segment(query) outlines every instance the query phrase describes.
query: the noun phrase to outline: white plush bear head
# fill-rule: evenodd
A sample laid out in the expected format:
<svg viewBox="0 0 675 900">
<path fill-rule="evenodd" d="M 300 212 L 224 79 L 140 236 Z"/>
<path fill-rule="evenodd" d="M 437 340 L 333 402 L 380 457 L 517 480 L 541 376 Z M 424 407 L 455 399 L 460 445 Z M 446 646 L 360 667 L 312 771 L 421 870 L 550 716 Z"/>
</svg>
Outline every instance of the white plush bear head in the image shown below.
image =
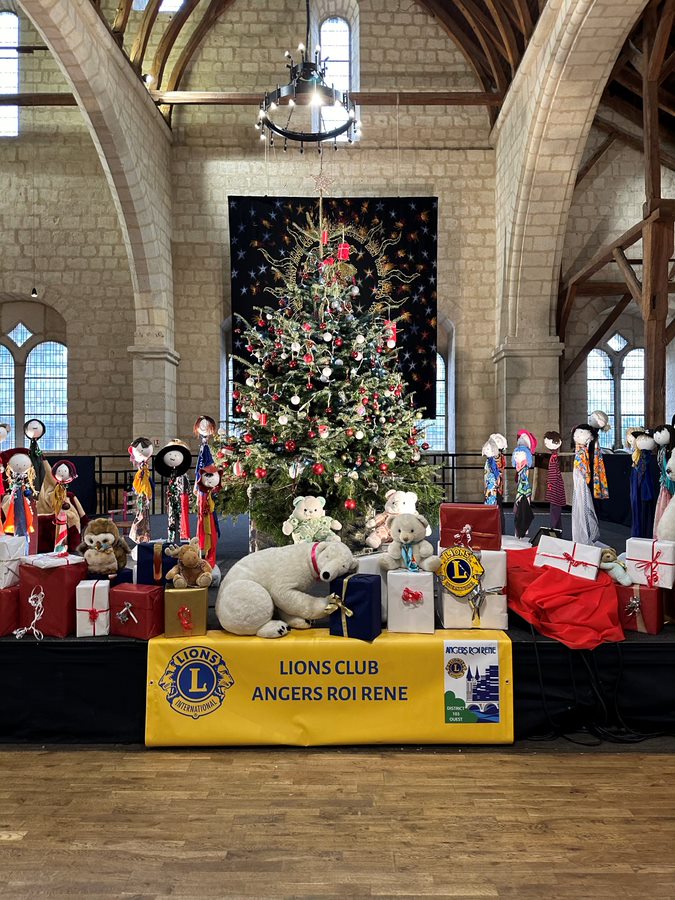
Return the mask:
<svg viewBox="0 0 675 900">
<path fill-rule="evenodd" d="M 396 516 L 390 524 L 390 530 L 394 541 L 403 544 L 419 543 L 425 538 L 429 524 L 424 517 L 416 514 L 405 513 Z"/>
<path fill-rule="evenodd" d="M 416 493 L 411 491 L 407 492 L 396 490 L 389 490 L 385 496 L 385 512 L 393 516 L 405 513 L 415 514 L 417 510 L 416 506 L 418 498 Z"/>
<path fill-rule="evenodd" d="M 297 497 L 294 502 L 294 517 L 301 521 L 313 520 L 321 518 L 325 515 L 324 509 L 326 501 L 325 498 L 310 495 Z"/>
<path fill-rule="evenodd" d="M 320 542 L 316 549 L 316 566 L 318 570 L 320 579 L 325 582 L 356 572 L 357 563 L 348 547 L 339 541 Z"/>
</svg>

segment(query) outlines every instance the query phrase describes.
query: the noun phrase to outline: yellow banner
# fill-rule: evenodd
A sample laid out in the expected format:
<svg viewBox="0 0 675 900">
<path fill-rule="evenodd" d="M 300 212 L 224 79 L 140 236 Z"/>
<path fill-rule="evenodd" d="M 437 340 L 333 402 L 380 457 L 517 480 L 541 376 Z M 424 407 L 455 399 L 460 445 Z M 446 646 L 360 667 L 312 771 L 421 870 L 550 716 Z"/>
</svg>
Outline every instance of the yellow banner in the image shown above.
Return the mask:
<svg viewBox="0 0 675 900">
<path fill-rule="evenodd" d="M 232 636 L 216 630 L 192 639 L 153 638 L 149 643 L 146 730 L 147 746 L 231 745 L 293 745 L 470 743 L 484 744 L 513 742 L 513 707 L 511 642 L 503 631 L 436 631 L 434 635 L 384 633 L 371 644 L 332 636 L 325 628 L 305 631 L 294 631 L 279 640 Z"/>
</svg>

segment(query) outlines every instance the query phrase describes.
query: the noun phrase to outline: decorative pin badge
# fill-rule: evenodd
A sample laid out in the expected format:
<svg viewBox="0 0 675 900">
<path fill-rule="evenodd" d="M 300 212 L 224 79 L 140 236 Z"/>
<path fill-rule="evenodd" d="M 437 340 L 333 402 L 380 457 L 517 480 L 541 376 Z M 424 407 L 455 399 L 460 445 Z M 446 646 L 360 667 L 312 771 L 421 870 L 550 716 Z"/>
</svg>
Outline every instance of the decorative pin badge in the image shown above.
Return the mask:
<svg viewBox="0 0 675 900">
<path fill-rule="evenodd" d="M 456 597 L 463 598 L 476 591 L 480 588 L 480 579 L 484 574 L 484 569 L 478 558 L 473 551 L 465 547 L 453 547 L 445 549 L 441 556 L 441 565 L 438 574 L 445 589 Z"/>
</svg>

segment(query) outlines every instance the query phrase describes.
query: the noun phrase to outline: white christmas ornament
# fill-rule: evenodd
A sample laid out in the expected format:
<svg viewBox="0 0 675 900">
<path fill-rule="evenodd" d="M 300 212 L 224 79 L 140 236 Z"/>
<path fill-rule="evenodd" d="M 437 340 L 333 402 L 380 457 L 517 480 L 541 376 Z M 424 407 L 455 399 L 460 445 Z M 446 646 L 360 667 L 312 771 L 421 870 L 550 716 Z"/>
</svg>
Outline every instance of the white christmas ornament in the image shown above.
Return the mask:
<svg viewBox="0 0 675 900">
<path fill-rule="evenodd" d="M 392 349 L 396 346 L 396 341 L 392 339 L 386 340 L 386 344 L 387 348 Z"/>
<path fill-rule="evenodd" d="M 298 342 L 293 342 L 291 345 L 291 350 L 296 353 L 300 352 L 301 346 Z"/>
<path fill-rule="evenodd" d="M 361 345 L 365 343 L 365 338 L 364 336 L 360 334 L 356 336 L 355 341 L 356 344 Z"/>
<path fill-rule="evenodd" d="M 278 423 L 282 425 L 286 425 L 288 422 L 288 418 L 286 415 L 282 415 L 278 417 Z"/>
<path fill-rule="evenodd" d="M 355 432 L 355 436 L 358 440 L 362 440 L 364 437 L 364 432 L 361 430 L 359 430 Z"/>
<path fill-rule="evenodd" d="M 339 483 L 342 479 L 342 475 L 338 473 L 335 473 L 333 477 L 334 481 L 336 484 Z"/>
<path fill-rule="evenodd" d="M 359 476 L 357 472 L 355 471 L 353 471 L 349 473 L 349 477 L 353 480 L 358 480 Z"/>
<path fill-rule="evenodd" d="M 299 405 L 300 403 L 300 397 L 297 395 L 293 395 L 291 398 L 291 403 L 294 405 Z"/>
<path fill-rule="evenodd" d="M 325 332 L 323 335 L 323 340 L 326 342 L 330 342 L 333 338 L 333 336 L 331 332 Z"/>
<path fill-rule="evenodd" d="M 388 459 L 393 460 L 396 458 L 396 452 L 392 450 L 391 450 L 387 452 L 387 455 Z"/>
<path fill-rule="evenodd" d="M 246 380 L 246 385 L 250 387 L 254 387 L 256 382 L 254 378 L 249 376 Z"/>
<path fill-rule="evenodd" d="M 261 415 L 259 412 L 255 411 L 251 413 L 252 418 L 257 421 L 260 420 Z"/>
<path fill-rule="evenodd" d="M 330 367 L 326 367 L 322 369 L 322 375 L 328 378 L 332 375 L 332 371 L 333 371 Z"/>
</svg>

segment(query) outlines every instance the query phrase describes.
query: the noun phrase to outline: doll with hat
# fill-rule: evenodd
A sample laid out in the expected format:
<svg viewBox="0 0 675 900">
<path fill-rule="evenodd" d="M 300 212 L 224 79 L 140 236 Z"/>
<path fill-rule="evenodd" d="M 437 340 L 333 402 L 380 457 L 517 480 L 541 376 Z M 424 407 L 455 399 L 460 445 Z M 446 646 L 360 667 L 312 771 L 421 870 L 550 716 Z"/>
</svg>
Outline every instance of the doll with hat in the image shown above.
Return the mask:
<svg viewBox="0 0 675 900">
<path fill-rule="evenodd" d="M 35 543 L 37 519 L 35 501 L 36 496 L 34 481 L 35 475 L 31 459 L 27 450 L 22 448 L 15 448 L 3 452 L 2 459 L 8 482 L 8 492 L 3 501 L 3 511 L 5 515 L 5 522 L 4 529 L 6 534 L 18 536 L 26 536 L 31 544 Z"/>
<path fill-rule="evenodd" d="M 154 461 L 155 472 L 168 479 L 166 495 L 166 504 L 168 525 L 167 540 L 172 543 L 177 543 L 181 540 L 189 540 L 189 504 L 190 484 L 186 474 L 192 465 L 192 454 L 187 444 L 177 439 L 168 442 L 155 456 Z"/>
<path fill-rule="evenodd" d="M 534 463 L 534 455 L 537 445 L 537 440 L 533 433 L 525 429 L 518 431 L 516 446 L 512 455 L 512 464 L 516 471 L 516 496 L 513 509 L 514 515 L 515 537 L 520 538 L 526 537 L 530 526 L 534 518 L 531 506 L 532 487 L 530 480 L 530 470 Z"/>
<path fill-rule="evenodd" d="M 25 422 L 23 428 L 25 437 L 29 440 L 28 454 L 31 460 L 32 466 L 35 474 L 34 479 L 34 487 L 36 492 L 39 493 L 45 476 L 45 469 L 42 451 L 39 445 L 39 440 L 43 437 L 46 432 L 46 426 L 40 419 L 32 418 Z"/>
<path fill-rule="evenodd" d="M 67 460 L 60 460 L 53 465 L 51 470 L 55 485 L 52 496 L 53 510 L 55 524 L 54 547 L 54 554 L 65 557 L 68 553 L 68 528 L 67 511 L 70 505 L 68 500 L 67 485 L 71 484 L 78 476 L 74 464 Z"/>
<path fill-rule="evenodd" d="M 657 461 L 659 474 L 660 488 L 657 500 L 654 522 L 653 533 L 657 535 L 657 526 L 675 492 L 675 483 L 668 474 L 667 468 L 670 456 L 675 448 L 675 428 L 672 424 L 668 425 L 664 424 L 655 429 L 653 435 L 657 450 Z"/>
<path fill-rule="evenodd" d="M 5 451 L 2 450 L 4 443 L 7 439 L 11 430 L 11 426 L 7 423 L 0 423 L 0 498 L 4 497 L 5 493 L 5 468 L 3 463 L 1 454 Z M 0 536 L 3 532 L 3 528 L 0 521 Z"/>
<path fill-rule="evenodd" d="M 193 431 L 194 435 L 198 438 L 200 443 L 195 471 L 195 493 L 197 493 L 197 486 L 202 468 L 213 465 L 214 461 L 209 441 L 217 433 L 217 426 L 215 421 L 211 416 L 201 415 L 195 420 Z"/>
<path fill-rule="evenodd" d="M 130 539 L 137 543 L 145 543 L 151 540 L 150 519 L 149 509 L 153 491 L 150 475 L 150 463 L 153 453 L 153 444 L 147 437 L 137 437 L 129 447 L 130 461 L 137 469 L 133 482 L 133 492 L 135 496 L 136 513 L 129 534 Z"/>
<path fill-rule="evenodd" d="M 214 496 L 220 489 L 220 473 L 214 464 L 203 466 L 195 483 L 198 499 L 197 535 L 202 556 L 214 568 L 216 564 L 216 551 L 220 530 L 216 513 Z"/>
<path fill-rule="evenodd" d="M 566 503 L 566 493 L 560 463 L 559 450 L 562 444 L 562 437 L 558 431 L 547 431 L 544 436 L 544 444 L 549 453 L 546 498 L 549 503 L 551 528 L 562 529 L 562 510 Z"/>
<path fill-rule="evenodd" d="M 592 488 L 593 474 L 593 461 L 595 457 L 596 431 L 587 423 L 578 426 L 574 429 L 572 435 L 575 454 L 573 472 L 572 525 L 572 537 L 575 542 L 592 545 L 598 541 L 600 536 L 597 516 L 594 505 L 594 493 Z"/>
</svg>

